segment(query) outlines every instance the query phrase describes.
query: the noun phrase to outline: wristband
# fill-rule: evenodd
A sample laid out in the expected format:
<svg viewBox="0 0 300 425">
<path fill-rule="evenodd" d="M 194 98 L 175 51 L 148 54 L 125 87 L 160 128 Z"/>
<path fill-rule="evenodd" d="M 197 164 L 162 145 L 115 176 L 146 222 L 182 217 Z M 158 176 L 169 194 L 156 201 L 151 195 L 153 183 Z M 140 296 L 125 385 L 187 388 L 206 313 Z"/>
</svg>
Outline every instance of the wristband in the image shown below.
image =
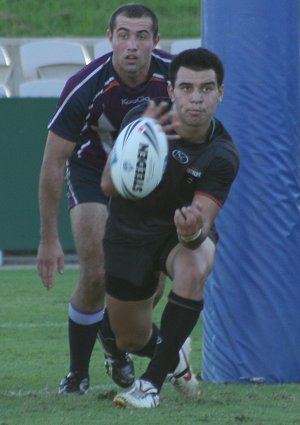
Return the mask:
<svg viewBox="0 0 300 425">
<path fill-rule="evenodd" d="M 187 236 L 180 235 L 180 238 L 182 241 L 187 243 L 192 242 L 199 238 L 202 232 L 202 228 L 201 228 L 193 234 L 191 235 L 185 235 Z"/>
</svg>

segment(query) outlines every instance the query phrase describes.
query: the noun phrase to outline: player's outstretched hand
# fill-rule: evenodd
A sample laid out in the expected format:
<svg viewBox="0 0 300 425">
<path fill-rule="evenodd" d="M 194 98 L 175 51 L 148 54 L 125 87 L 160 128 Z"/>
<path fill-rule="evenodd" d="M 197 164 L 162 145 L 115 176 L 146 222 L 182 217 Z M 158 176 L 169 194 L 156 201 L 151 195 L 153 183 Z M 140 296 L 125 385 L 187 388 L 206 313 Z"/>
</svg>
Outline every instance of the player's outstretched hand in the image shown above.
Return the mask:
<svg viewBox="0 0 300 425">
<path fill-rule="evenodd" d="M 166 134 L 169 140 L 175 140 L 180 138 L 179 134 L 175 134 L 179 124 L 176 112 L 172 109 L 168 111 L 169 102 L 163 101 L 157 104 L 152 100 L 150 100 L 148 105 L 146 109 L 143 114 L 143 116 L 152 118 L 159 122 L 163 130 Z"/>
<path fill-rule="evenodd" d="M 45 288 L 50 289 L 54 286 L 55 282 L 54 276 L 56 271 L 62 274 L 64 266 L 64 254 L 59 241 L 55 239 L 53 242 L 48 244 L 41 242 L 39 246 L 37 258 L 37 269 L 40 277 Z"/>
</svg>

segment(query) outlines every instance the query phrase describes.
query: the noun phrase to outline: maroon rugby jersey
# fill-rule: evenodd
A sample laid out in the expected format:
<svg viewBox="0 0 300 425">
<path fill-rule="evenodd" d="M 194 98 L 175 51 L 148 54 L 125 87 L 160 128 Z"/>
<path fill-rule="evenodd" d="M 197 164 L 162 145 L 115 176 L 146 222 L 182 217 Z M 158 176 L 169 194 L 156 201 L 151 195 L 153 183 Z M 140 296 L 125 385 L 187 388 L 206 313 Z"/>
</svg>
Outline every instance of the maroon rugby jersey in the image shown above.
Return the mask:
<svg viewBox="0 0 300 425">
<path fill-rule="evenodd" d="M 130 109 L 154 98 L 168 96 L 167 90 L 168 80 L 168 71 L 172 56 L 166 52 L 155 49 L 152 53 L 151 63 L 148 80 L 144 83 L 134 88 L 130 88 L 121 82 L 112 65 L 112 52 L 96 59 L 83 68 L 68 80 L 62 93 L 55 112 L 49 124 L 48 128 L 61 137 L 76 143 L 76 147 L 70 160 L 70 164 L 79 162 L 90 167 L 102 168 L 113 143 L 118 134 L 124 116 Z"/>
</svg>

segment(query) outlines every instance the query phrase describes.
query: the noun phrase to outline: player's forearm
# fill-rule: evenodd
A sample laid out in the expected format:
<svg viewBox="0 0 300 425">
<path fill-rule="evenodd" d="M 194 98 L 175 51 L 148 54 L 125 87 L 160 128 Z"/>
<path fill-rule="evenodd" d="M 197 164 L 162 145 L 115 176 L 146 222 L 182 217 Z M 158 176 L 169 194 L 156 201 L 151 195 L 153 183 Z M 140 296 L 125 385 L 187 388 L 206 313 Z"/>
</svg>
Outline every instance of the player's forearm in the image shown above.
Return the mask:
<svg viewBox="0 0 300 425">
<path fill-rule="evenodd" d="M 40 219 L 40 233 L 41 241 L 49 241 L 58 238 L 58 216 L 64 178 L 64 172 L 65 168 L 62 164 L 58 167 L 54 167 L 44 162 L 42 167 L 39 185 L 39 197 Z"/>
</svg>

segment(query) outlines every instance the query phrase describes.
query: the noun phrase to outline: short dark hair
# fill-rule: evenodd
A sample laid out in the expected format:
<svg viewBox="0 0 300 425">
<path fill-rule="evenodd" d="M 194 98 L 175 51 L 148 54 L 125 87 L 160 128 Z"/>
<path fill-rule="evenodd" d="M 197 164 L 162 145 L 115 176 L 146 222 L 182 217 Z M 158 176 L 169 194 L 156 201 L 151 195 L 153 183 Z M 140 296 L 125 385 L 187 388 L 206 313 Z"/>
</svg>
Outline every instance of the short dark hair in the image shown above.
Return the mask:
<svg viewBox="0 0 300 425">
<path fill-rule="evenodd" d="M 149 17 L 152 22 L 152 30 L 155 37 L 158 33 L 158 21 L 157 17 L 153 11 L 142 3 L 129 3 L 120 7 L 114 11 L 109 20 L 109 28 L 112 33 L 116 26 L 116 20 L 119 15 L 125 16 L 129 18 L 136 18 Z"/>
<path fill-rule="evenodd" d="M 197 71 L 202 70 L 213 69 L 216 74 L 218 86 L 222 85 L 224 78 L 224 69 L 223 64 L 219 57 L 209 50 L 204 48 L 199 47 L 199 48 L 184 50 L 174 57 L 170 65 L 169 76 L 172 87 L 174 87 L 178 71 L 180 67 L 185 67 L 189 69 Z"/>
</svg>

